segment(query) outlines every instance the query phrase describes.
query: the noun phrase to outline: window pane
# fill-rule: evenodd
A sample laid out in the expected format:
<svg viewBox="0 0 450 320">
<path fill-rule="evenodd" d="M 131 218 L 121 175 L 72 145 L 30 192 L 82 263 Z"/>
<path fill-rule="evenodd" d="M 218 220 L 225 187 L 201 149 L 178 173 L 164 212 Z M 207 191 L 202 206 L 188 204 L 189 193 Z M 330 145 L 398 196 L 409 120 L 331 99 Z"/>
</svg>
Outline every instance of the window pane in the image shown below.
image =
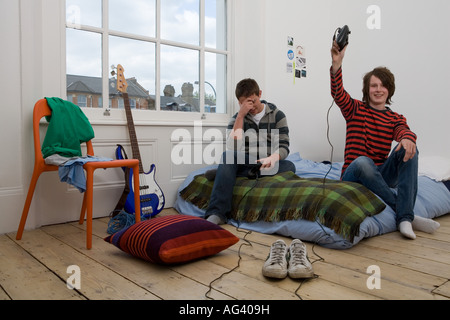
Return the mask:
<svg viewBox="0 0 450 320">
<path fill-rule="evenodd" d="M 102 23 L 102 0 L 66 0 L 66 18 L 67 24 L 72 25 L 87 25 L 97 27 L 101 27 Z"/>
<path fill-rule="evenodd" d="M 109 43 L 109 63 L 117 67 L 118 63 L 124 67 L 124 75 L 128 84 L 128 88 L 127 92 L 131 101 L 133 101 L 133 107 L 138 109 L 155 110 L 155 72 L 155 44 L 153 43 L 112 36 L 110 36 Z M 123 100 L 118 94 L 116 87 L 116 78 L 112 78 L 110 82 L 110 104 L 112 108 L 117 108 L 123 106 Z"/>
<path fill-rule="evenodd" d="M 218 113 L 223 114 L 227 113 L 226 102 L 226 55 L 211 53 L 206 53 L 205 56 L 205 113 Z"/>
<path fill-rule="evenodd" d="M 227 38 L 226 27 L 226 20 L 227 16 L 226 5 L 226 0 L 205 0 L 205 43 L 206 47 L 215 48 L 221 50 L 226 50 L 227 48 L 226 42 Z"/>
<path fill-rule="evenodd" d="M 97 103 L 102 95 L 102 60 L 101 35 L 96 33 L 71 29 L 66 29 L 66 38 L 67 52 L 66 56 L 67 76 L 67 95 L 72 97 L 73 103 L 77 104 L 81 107 L 103 107 Z"/>
<path fill-rule="evenodd" d="M 199 9 L 200 7 L 199 0 L 163 0 L 161 3 L 161 37 L 162 39 L 197 45 L 199 45 L 199 34 L 200 24 Z"/>
<path fill-rule="evenodd" d="M 164 96 L 161 96 L 161 110 L 171 111 L 200 112 L 199 96 L 194 94 L 194 84 L 199 78 L 199 51 L 170 46 L 161 45 L 161 92 Z"/>
<path fill-rule="evenodd" d="M 212 113 L 227 114 L 227 54 L 212 53 L 211 51 L 227 51 L 227 0 L 95 0 L 66 0 L 67 84 L 67 98 L 83 107 L 102 107 L 103 103 L 111 108 L 123 108 L 124 102 L 116 87 L 116 76 L 111 76 L 102 79 L 111 66 L 121 64 L 125 70 L 131 107 L 136 109 Z M 204 16 L 200 16 L 200 3 L 204 4 Z M 108 14 L 107 25 L 102 22 L 102 16 Z M 102 42 L 107 35 L 108 48 Z M 156 97 L 156 86 L 161 97 Z M 204 25 L 206 30 L 200 30 L 200 25 Z M 199 78 L 204 79 L 204 83 L 199 84 Z M 161 29 L 156 31 L 157 21 Z M 200 39 L 204 34 L 204 42 L 200 43 Z M 156 56 L 160 65 L 156 66 Z M 109 86 L 108 92 L 102 91 Z M 108 55 L 107 61 L 101 61 Z M 200 75 L 200 70 L 204 70 L 204 74 Z M 156 71 L 158 66 L 158 80 Z M 155 105 L 158 99 L 159 106 Z"/>
<path fill-rule="evenodd" d="M 135 0 L 131 1 L 117 0 L 109 0 L 109 25 L 110 29 L 123 32 L 147 36 L 151 37 L 155 37 L 156 21 L 156 0 Z"/>
</svg>

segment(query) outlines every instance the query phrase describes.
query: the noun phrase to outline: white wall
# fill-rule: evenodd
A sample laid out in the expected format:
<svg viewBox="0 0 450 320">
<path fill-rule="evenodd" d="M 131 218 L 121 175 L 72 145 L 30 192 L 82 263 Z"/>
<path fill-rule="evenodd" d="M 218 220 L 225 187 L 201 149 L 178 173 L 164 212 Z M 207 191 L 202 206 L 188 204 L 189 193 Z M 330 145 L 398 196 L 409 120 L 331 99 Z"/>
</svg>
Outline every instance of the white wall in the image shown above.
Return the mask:
<svg viewBox="0 0 450 320">
<path fill-rule="evenodd" d="M 22 144 L 17 142 L 23 138 L 22 125 L 21 94 L 21 86 L 20 33 L 19 5 L 17 1 L 2 1 L 0 13 L 0 29 L 2 33 L 2 41 L 4 32 L 8 32 L 8 37 L 7 46 L 3 40 L 2 43 L 1 57 L 2 63 L 2 77 L 0 77 L 1 109 L 3 121 L 0 130 L 1 139 L 0 146 L 3 151 L 2 156 L 0 174 L 0 197 L 1 201 L 0 220 L 0 225 L 10 225 L 15 222 L 15 216 L 10 212 L 16 212 L 16 205 L 21 199 L 23 174 L 21 165 L 23 152 Z M 11 17 L 15 18 L 13 21 Z"/>
<path fill-rule="evenodd" d="M 450 36 L 450 21 L 447 17 L 450 7 L 449 0 L 399 0 L 393 1 L 369 0 L 234 0 L 234 14 L 229 18 L 233 30 L 231 38 L 232 62 L 230 66 L 233 84 L 245 77 L 255 78 L 261 85 L 264 98 L 278 105 L 287 115 L 291 130 L 292 151 L 301 153 L 303 157 L 319 161 L 329 159 L 330 148 L 326 138 L 326 113 L 332 99 L 329 92 L 329 74 L 331 37 L 337 27 L 348 24 L 352 31 L 344 67 L 345 87 L 356 98 L 361 98 L 362 75 L 376 66 L 386 65 L 397 75 L 397 88 L 393 108 L 407 117 L 412 128 L 419 135 L 419 146 L 422 155 L 440 155 L 450 158 L 447 123 L 450 118 L 450 81 L 447 74 L 450 69 Z M 3 75 L 0 79 L 2 121 L 0 147 L 3 152 L 0 173 L 0 233 L 16 231 L 33 168 L 31 121 L 34 102 L 45 96 L 57 96 L 64 93 L 64 51 L 62 39 L 64 28 L 57 7 L 64 3 L 59 0 L 0 0 L 0 32 L 3 46 L 0 53 Z M 33 228 L 45 224 L 77 220 L 81 205 L 81 195 L 76 190 L 58 182 L 57 173 L 45 173 L 39 181 L 26 228 Z M 137 129 L 144 163 L 156 163 L 158 167 L 158 180 L 167 196 L 168 206 L 173 204 L 177 186 L 195 166 L 175 166 L 168 161 L 174 141 L 170 139 L 171 133 L 180 126 L 174 125 L 139 125 Z M 114 206 L 122 190 L 122 175 L 120 170 L 99 173 L 95 181 L 94 209 L 96 216 L 105 216 Z M 112 156 L 116 142 L 128 143 L 126 124 L 103 125 L 95 124 L 96 139 L 93 146 L 102 156 Z M 292 75 L 286 73 L 287 36 L 292 36 L 307 49 L 308 77 L 294 82 Z M 335 106 L 331 114 L 331 135 L 335 148 L 335 160 L 342 160 L 346 125 Z M 367 30 L 367 7 L 374 4 L 381 8 L 381 30 Z"/>
</svg>

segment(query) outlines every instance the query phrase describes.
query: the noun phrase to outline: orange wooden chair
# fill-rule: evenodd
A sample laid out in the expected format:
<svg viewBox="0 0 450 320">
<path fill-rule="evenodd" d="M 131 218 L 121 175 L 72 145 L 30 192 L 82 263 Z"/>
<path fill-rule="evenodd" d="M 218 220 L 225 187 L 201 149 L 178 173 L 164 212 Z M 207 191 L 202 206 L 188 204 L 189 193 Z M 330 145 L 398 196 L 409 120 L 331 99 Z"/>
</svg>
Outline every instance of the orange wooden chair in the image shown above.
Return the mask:
<svg viewBox="0 0 450 320">
<path fill-rule="evenodd" d="M 58 171 L 58 166 L 52 165 L 47 165 L 44 160 L 41 149 L 39 125 L 40 121 L 43 117 L 51 115 L 52 111 L 48 105 L 46 99 L 41 99 L 34 105 L 33 120 L 33 129 L 35 156 L 35 164 L 26 200 L 24 206 L 21 219 L 16 236 L 16 240 L 21 240 L 35 189 L 39 177 L 43 172 L 52 171 Z M 83 166 L 86 172 L 86 191 L 84 195 L 79 223 L 83 225 L 87 209 L 87 228 L 86 232 L 87 240 L 86 245 L 87 249 L 92 249 L 92 229 L 93 207 L 93 182 L 94 170 L 99 169 L 128 167 L 133 169 L 134 186 L 134 190 L 139 190 L 139 160 L 135 159 L 129 159 L 125 160 L 115 160 L 103 162 L 88 162 Z M 139 192 L 135 192 L 134 196 L 136 212 L 135 215 L 136 222 L 140 222 L 140 197 Z M 92 141 L 86 142 L 87 151 L 87 155 L 94 156 Z"/>
</svg>

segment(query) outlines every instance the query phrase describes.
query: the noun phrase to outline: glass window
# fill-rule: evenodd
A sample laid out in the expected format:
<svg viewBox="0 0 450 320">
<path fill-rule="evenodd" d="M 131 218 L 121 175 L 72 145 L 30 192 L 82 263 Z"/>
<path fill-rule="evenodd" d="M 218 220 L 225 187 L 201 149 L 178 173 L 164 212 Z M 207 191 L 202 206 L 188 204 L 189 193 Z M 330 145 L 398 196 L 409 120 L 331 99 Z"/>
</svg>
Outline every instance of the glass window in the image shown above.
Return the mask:
<svg viewBox="0 0 450 320">
<path fill-rule="evenodd" d="M 73 74 L 96 77 L 100 77 L 102 73 L 102 60 L 101 35 L 97 33 L 80 31 L 75 29 L 67 29 L 66 36 L 67 52 L 66 56 L 67 66 L 67 74 Z"/>
<path fill-rule="evenodd" d="M 226 56 L 222 54 L 212 53 L 207 52 L 205 55 L 205 89 L 204 102 L 205 106 L 208 106 L 209 110 L 204 111 L 208 113 L 218 113 L 222 114 L 227 112 L 226 105 L 227 86 L 226 85 L 226 76 L 227 72 L 226 67 Z"/>
<path fill-rule="evenodd" d="M 120 64 L 124 69 L 124 75 L 127 81 L 128 87 L 127 92 L 131 101 L 133 99 L 140 100 L 139 109 L 150 110 L 155 110 L 154 96 L 156 75 L 155 58 L 155 43 L 114 36 L 110 36 L 109 41 L 109 60 L 111 65 L 116 66 Z M 119 98 L 115 83 L 117 79 L 113 77 L 110 82 L 110 96 Z"/>
<path fill-rule="evenodd" d="M 174 41 L 196 45 L 200 45 L 200 0 L 163 0 L 161 3 L 161 38 L 167 40 Z"/>
<path fill-rule="evenodd" d="M 227 50 L 227 40 L 226 36 L 227 34 L 226 29 L 227 27 L 225 11 L 226 13 L 226 0 L 206 0 L 205 3 L 205 43 L 206 47 L 213 48 L 221 50 Z"/>
<path fill-rule="evenodd" d="M 102 0 L 66 0 L 66 20 L 68 25 L 79 28 L 83 25 L 97 27 L 102 27 Z"/>
<path fill-rule="evenodd" d="M 133 108 L 165 114 L 169 111 L 187 112 L 204 114 L 209 113 L 227 114 L 227 63 L 229 56 L 227 49 L 227 0 L 135 0 L 131 1 L 107 0 L 66 0 L 66 46 L 67 96 L 83 107 L 120 109 L 125 105 L 116 85 L 117 78 L 111 74 L 111 68 L 120 64 L 124 67 L 124 75 L 128 84 L 128 94 Z M 79 95 L 85 95 L 86 101 L 82 103 L 76 102 Z"/>
<path fill-rule="evenodd" d="M 170 111 L 200 112 L 200 106 L 198 97 L 194 97 L 194 84 L 199 78 L 199 51 L 176 47 L 163 45 L 161 48 L 161 91 L 163 95 L 161 98 L 161 110 Z"/>
<path fill-rule="evenodd" d="M 66 38 L 67 52 L 66 56 L 67 74 L 66 78 L 67 88 L 67 95 L 70 96 L 78 97 L 78 103 L 74 102 L 81 107 L 87 107 L 86 100 L 82 103 L 78 95 L 89 95 L 96 100 L 101 97 L 103 93 L 102 86 L 102 60 L 101 35 L 97 33 L 81 31 L 74 29 L 67 29 L 66 34 Z"/>
<path fill-rule="evenodd" d="M 133 34 L 151 37 L 156 37 L 156 0 L 135 0 L 131 1 L 117 0 L 109 0 L 109 28 L 113 30 Z"/>
<path fill-rule="evenodd" d="M 81 107 L 88 107 L 87 103 L 87 99 L 86 95 L 81 94 L 77 96 L 77 104 Z"/>
</svg>

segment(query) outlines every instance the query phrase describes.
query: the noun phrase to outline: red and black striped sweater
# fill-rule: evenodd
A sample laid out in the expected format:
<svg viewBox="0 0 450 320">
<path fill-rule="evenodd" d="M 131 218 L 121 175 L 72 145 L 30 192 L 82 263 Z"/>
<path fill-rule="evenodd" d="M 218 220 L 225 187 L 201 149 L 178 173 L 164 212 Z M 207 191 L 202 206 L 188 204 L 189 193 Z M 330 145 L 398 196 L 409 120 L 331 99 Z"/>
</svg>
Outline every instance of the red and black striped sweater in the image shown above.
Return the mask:
<svg viewBox="0 0 450 320">
<path fill-rule="evenodd" d="M 347 126 L 345 155 L 345 159 L 342 171 L 343 174 L 352 161 L 361 156 L 366 156 L 372 159 L 377 166 L 383 164 L 389 156 L 392 146 L 394 140 L 398 142 L 404 139 L 408 139 L 416 143 L 417 137 L 409 128 L 406 118 L 388 108 L 382 111 L 373 108 L 361 101 L 354 99 L 344 90 L 342 72 L 342 67 L 334 75 L 331 70 L 331 93 L 340 109 L 346 121 Z"/>
</svg>

